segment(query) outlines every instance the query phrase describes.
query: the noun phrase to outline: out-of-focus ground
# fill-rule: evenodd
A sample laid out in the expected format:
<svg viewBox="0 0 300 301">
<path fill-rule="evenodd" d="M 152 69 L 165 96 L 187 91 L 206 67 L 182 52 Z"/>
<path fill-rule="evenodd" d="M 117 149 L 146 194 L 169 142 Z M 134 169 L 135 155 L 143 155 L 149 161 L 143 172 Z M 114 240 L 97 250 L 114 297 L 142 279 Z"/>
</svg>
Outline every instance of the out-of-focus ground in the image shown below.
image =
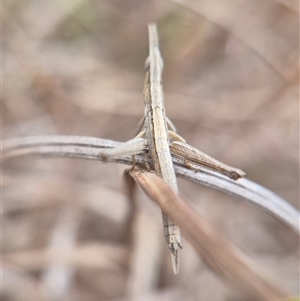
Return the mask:
<svg viewBox="0 0 300 301">
<path fill-rule="evenodd" d="M 164 64 L 163 84 L 167 114 L 188 143 L 228 164 L 244 170 L 248 178 L 270 189 L 298 208 L 299 197 L 299 106 L 298 102 L 299 24 L 298 1 L 241 0 L 183 1 L 104 1 L 8 0 L 3 2 L 2 58 L 3 62 L 2 116 L 3 138 L 37 135 L 83 135 L 125 141 L 134 136 L 136 127 L 144 111 L 142 93 L 144 77 L 144 64 L 148 51 L 147 23 L 157 21 Z M 2 234 L 3 301 L 14 300 L 30 301 L 41 300 L 124 300 L 132 296 L 140 300 L 242 300 L 204 265 L 185 240 L 181 258 L 181 269 L 178 276 L 173 276 L 168 251 L 162 235 L 160 210 L 139 191 L 139 206 L 133 213 L 131 203 L 126 199 L 122 176 L 124 166 L 84 160 L 26 157 L 4 163 L 2 170 L 3 199 Z M 270 275 L 292 295 L 299 295 L 299 237 L 284 225 L 252 205 L 198 185 L 179 180 L 180 195 L 197 211 L 203 215 L 226 237 L 248 254 L 260 267 L 263 273 Z"/>
</svg>

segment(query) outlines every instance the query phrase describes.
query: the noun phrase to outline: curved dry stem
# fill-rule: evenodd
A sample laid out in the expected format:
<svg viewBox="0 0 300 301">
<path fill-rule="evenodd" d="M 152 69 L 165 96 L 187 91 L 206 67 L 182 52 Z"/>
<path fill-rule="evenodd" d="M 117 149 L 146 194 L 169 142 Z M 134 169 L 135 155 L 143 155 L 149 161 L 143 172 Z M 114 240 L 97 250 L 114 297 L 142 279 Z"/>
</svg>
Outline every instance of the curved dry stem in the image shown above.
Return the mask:
<svg viewBox="0 0 300 301">
<path fill-rule="evenodd" d="M 234 181 L 213 171 L 208 170 L 204 167 L 197 167 L 197 170 L 191 170 L 184 165 L 184 162 L 177 158 L 173 158 L 176 174 L 180 177 L 218 190 L 241 199 L 245 200 L 258 206 L 277 219 L 283 222 L 298 234 L 300 234 L 299 223 L 300 225 L 300 213 L 286 201 L 269 190 L 245 178 Z M 35 155 L 49 157 L 65 157 L 89 159 L 101 161 L 101 159 L 97 156 L 100 148 L 113 148 L 121 145 L 121 143 L 115 141 L 91 137 L 71 136 L 38 136 L 32 137 L 16 138 L 4 140 L 2 146 L 2 157 L 4 160 L 21 156 L 30 155 Z M 110 159 L 107 161 L 132 165 L 132 157 L 121 157 L 119 158 Z M 135 156 L 137 165 L 145 167 L 145 157 L 142 155 Z M 148 159 L 148 163 L 151 167 L 152 162 Z"/>
</svg>

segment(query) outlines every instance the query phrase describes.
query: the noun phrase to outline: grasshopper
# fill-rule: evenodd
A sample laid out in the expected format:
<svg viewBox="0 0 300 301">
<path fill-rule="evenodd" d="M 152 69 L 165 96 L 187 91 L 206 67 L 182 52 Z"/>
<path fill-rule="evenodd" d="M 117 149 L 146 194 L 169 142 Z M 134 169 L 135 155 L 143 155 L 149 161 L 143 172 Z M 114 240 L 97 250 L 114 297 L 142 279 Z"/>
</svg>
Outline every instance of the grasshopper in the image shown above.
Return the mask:
<svg viewBox="0 0 300 301">
<path fill-rule="evenodd" d="M 228 177 L 233 180 L 237 180 L 245 175 L 243 171 L 229 166 L 211 157 L 186 143 L 184 139 L 176 133 L 176 129 L 170 120 L 166 117 L 164 103 L 164 99 L 162 87 L 162 79 L 163 61 L 160 53 L 157 30 L 155 24 L 148 24 L 149 36 L 149 55 L 145 64 L 146 74 L 143 91 L 145 108 L 144 116 L 138 126 L 138 132 L 136 137 L 126 142 L 121 146 L 114 149 L 101 150 L 98 156 L 104 161 L 111 157 L 117 157 L 127 155 L 133 156 L 140 153 L 144 153 L 151 156 L 155 172 L 160 177 L 164 180 L 175 193 L 178 193 L 178 189 L 176 177 L 172 159 L 172 155 L 182 158 L 188 167 L 192 162 L 218 172 Z M 167 215 L 162 212 L 165 238 L 170 251 L 173 270 L 176 275 L 179 270 L 179 258 L 178 251 L 182 247 L 179 227 L 172 222 Z"/>
</svg>

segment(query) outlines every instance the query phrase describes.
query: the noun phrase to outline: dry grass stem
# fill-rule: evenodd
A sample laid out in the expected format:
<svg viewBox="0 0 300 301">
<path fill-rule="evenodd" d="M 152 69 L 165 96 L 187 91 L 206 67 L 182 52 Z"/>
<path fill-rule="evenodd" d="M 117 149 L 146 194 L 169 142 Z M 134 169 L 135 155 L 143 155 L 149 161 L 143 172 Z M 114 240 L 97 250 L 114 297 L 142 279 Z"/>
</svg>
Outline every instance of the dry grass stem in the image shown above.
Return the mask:
<svg viewBox="0 0 300 301">
<path fill-rule="evenodd" d="M 161 179 L 154 174 L 145 171 L 135 170 L 128 172 L 137 182 L 147 195 L 161 207 L 163 211 L 171 217 L 181 228 L 186 237 L 194 247 L 198 253 L 215 272 L 239 291 L 247 300 L 268 301 L 278 301 L 286 295 L 278 286 L 265 279 L 247 256 L 234 246 L 209 225 L 202 216 L 197 215 L 175 194 L 171 190 Z"/>
<path fill-rule="evenodd" d="M 221 191 L 225 193 L 250 202 L 258 206 L 279 220 L 283 222 L 298 234 L 300 233 L 299 225 L 300 221 L 300 217 L 299 212 L 286 201 L 267 189 L 245 178 L 237 181 L 230 180 L 226 177 L 202 167 L 198 167 L 197 171 L 191 170 L 185 166 L 178 158 L 173 158 L 176 174 L 180 177 Z M 120 146 L 122 143 L 114 141 L 89 137 L 69 136 L 41 136 L 35 137 L 16 138 L 3 141 L 2 149 L 3 159 L 6 160 L 20 156 L 31 155 L 36 155 L 48 157 L 66 157 L 98 160 L 102 160 L 97 156 L 100 148 L 108 148 Z M 132 157 L 121 157 L 108 160 L 111 162 L 132 165 Z M 136 157 L 137 165 L 142 166 L 146 165 L 144 156 L 138 155 Z M 150 159 L 148 165 L 152 164 Z"/>
</svg>

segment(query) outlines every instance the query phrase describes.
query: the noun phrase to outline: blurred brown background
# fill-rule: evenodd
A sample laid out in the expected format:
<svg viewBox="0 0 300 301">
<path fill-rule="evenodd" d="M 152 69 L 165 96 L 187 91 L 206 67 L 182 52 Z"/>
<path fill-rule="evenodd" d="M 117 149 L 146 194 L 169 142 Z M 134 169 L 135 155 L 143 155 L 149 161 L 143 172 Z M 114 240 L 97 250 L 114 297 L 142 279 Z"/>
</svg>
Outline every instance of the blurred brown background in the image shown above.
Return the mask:
<svg viewBox="0 0 300 301">
<path fill-rule="evenodd" d="M 3 74 L 2 109 L 3 138 L 37 135 L 83 135 L 125 141 L 134 136 L 136 126 L 143 114 L 142 90 L 144 78 L 144 62 L 148 53 L 147 23 L 157 21 L 164 64 L 163 81 L 167 114 L 177 127 L 179 133 L 192 145 L 220 160 L 245 171 L 248 178 L 270 189 L 298 208 L 299 194 L 299 109 L 298 98 L 299 20 L 298 1 L 268 0 L 194 1 L 190 0 L 156 1 L 116 0 L 110 1 L 58 0 L 3 0 L 2 67 Z M 3 285 L 3 300 L 87 300 L 125 300 L 131 296 L 141 300 L 223 300 L 234 301 L 242 300 L 201 262 L 185 240 L 181 257 L 181 269 L 178 276 L 173 276 L 168 251 L 163 238 L 160 211 L 139 190 L 139 205 L 134 210 L 126 198 L 122 178 L 124 166 L 72 159 L 50 159 L 31 157 L 7 162 L 3 166 L 3 215 L 2 219 Z M 288 228 L 254 206 L 198 185 L 179 180 L 180 193 L 195 210 L 204 215 L 221 233 L 244 251 L 291 294 L 299 294 L 299 238 Z"/>
</svg>

